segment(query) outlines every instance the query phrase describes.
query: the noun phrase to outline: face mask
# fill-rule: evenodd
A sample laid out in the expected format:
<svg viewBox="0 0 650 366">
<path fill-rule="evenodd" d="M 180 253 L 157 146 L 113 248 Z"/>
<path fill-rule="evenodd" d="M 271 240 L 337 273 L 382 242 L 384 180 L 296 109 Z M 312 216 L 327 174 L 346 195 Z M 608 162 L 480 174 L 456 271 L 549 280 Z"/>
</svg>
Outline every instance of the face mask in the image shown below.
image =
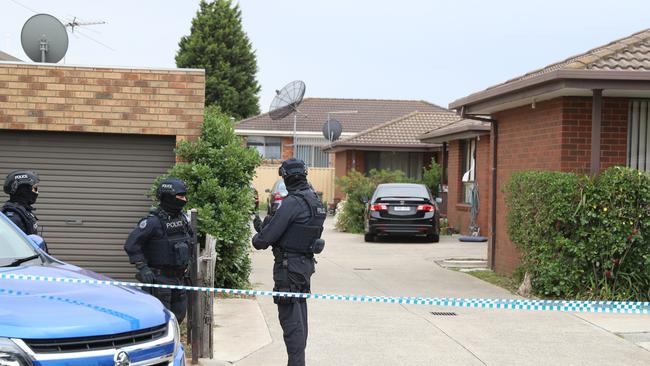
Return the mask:
<svg viewBox="0 0 650 366">
<path fill-rule="evenodd" d="M 163 195 L 160 206 L 166 211 L 170 213 L 177 214 L 183 209 L 187 202 L 184 200 L 179 199 L 174 196 Z"/>
<path fill-rule="evenodd" d="M 36 204 L 35 203 L 38 197 L 38 192 L 33 192 L 31 191 L 27 193 L 27 203 L 30 205 Z"/>
</svg>

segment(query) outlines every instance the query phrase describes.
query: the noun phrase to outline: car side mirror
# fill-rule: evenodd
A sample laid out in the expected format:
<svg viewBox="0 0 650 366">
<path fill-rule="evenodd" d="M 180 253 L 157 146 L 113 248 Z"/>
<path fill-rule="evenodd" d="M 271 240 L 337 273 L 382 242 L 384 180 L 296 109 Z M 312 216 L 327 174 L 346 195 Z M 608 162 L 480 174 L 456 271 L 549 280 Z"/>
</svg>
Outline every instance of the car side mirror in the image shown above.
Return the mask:
<svg viewBox="0 0 650 366">
<path fill-rule="evenodd" d="M 443 201 L 441 197 L 436 197 L 435 200 L 436 203 L 441 204 L 442 204 L 442 200 Z"/>
<path fill-rule="evenodd" d="M 38 235 L 32 234 L 27 236 L 29 237 L 28 238 L 39 248 L 44 251 L 46 251 L 46 245 L 44 239 Z"/>
<path fill-rule="evenodd" d="M 368 197 L 365 197 L 365 196 L 361 198 L 361 202 L 365 204 L 367 204 L 369 201 Z"/>
<path fill-rule="evenodd" d="M 265 193 L 270 193 L 270 189 L 266 188 L 268 189 L 265 189 Z"/>
</svg>

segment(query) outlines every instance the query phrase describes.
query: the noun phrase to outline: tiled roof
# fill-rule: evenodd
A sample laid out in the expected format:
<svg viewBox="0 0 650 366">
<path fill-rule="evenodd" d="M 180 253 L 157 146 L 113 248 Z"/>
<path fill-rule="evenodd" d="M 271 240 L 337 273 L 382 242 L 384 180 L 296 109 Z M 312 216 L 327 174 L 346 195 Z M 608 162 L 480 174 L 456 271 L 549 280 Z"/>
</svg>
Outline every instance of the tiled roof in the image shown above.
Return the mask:
<svg viewBox="0 0 650 366">
<path fill-rule="evenodd" d="M 431 148 L 432 144 L 424 144 L 417 138 L 422 134 L 435 128 L 447 125 L 459 119 L 457 114 L 450 112 L 441 112 L 431 113 L 415 112 L 382 124 L 369 129 L 351 137 L 337 141 L 330 145 L 329 148 L 333 148 L 346 146 L 369 147 L 389 146 L 405 148 Z"/>
<path fill-rule="evenodd" d="M 455 122 L 431 130 L 418 136 L 418 140 L 428 140 L 435 139 L 434 143 L 438 143 L 442 141 L 448 141 L 454 138 L 447 138 L 455 135 L 459 136 L 466 133 L 482 134 L 489 133 L 491 127 L 489 122 L 470 119 L 462 119 Z"/>
<path fill-rule="evenodd" d="M 557 70 L 587 70 L 591 69 L 596 70 L 623 70 L 650 71 L 650 29 L 646 29 L 624 38 L 619 39 L 608 44 L 593 49 L 586 52 L 569 58 L 507 81 L 502 84 L 496 85 L 488 89 L 498 86 L 521 80 L 525 80 Z"/>
<path fill-rule="evenodd" d="M 0 51 L 0 61 L 23 61 L 13 56 L 2 51 Z"/>
<path fill-rule="evenodd" d="M 404 100 L 343 99 L 327 98 L 305 98 L 298 108 L 303 115 L 298 115 L 297 126 L 297 131 L 318 132 L 322 131 L 322 126 L 326 122 L 328 112 L 343 111 L 358 111 L 353 114 L 331 114 L 330 117 L 341 122 L 344 133 L 348 132 L 357 133 L 391 120 L 401 117 L 413 112 L 448 112 L 446 109 L 425 101 Z M 238 130 L 258 130 L 293 131 L 293 114 L 279 120 L 271 120 L 267 112 L 238 122 L 235 127 Z"/>
</svg>

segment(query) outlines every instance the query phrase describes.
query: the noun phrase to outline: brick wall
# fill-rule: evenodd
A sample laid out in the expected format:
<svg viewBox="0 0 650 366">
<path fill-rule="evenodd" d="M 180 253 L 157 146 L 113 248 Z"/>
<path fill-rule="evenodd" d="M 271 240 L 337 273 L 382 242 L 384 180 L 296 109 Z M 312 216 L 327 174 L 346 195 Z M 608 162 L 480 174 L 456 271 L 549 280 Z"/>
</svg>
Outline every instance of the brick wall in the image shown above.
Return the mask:
<svg viewBox="0 0 650 366">
<path fill-rule="evenodd" d="M 449 142 L 448 183 L 448 191 L 447 214 L 449 225 L 459 230 L 461 234 L 465 235 L 469 234 L 469 227 L 471 220 L 470 209 L 470 205 L 463 203 L 463 188 L 461 180 L 462 176 L 462 159 L 463 153 L 460 140 Z M 479 213 L 476 221 L 481 229 L 481 235 L 485 236 L 489 236 L 488 217 L 489 211 L 490 173 L 491 169 L 490 146 L 489 135 L 483 135 L 477 143 L 476 160 L 476 179 L 479 189 Z"/>
<path fill-rule="evenodd" d="M 501 190 L 514 172 L 529 170 L 558 171 L 571 171 L 585 174 L 590 172 L 591 136 L 591 97 L 564 97 L 538 103 L 534 109 L 529 105 L 501 112 L 494 115 L 499 125 L 497 188 L 497 222 L 496 271 L 503 273 L 511 273 L 519 263 L 519 251 L 509 239 L 507 235 L 504 194 Z M 616 165 L 626 165 L 628 100 L 624 98 L 604 98 L 601 138 L 601 169 Z"/>
<path fill-rule="evenodd" d="M 193 138 L 199 135 L 203 117 L 205 85 L 205 79 L 203 70 L 169 70 L 75 67 L 56 65 L 38 65 L 23 63 L 1 63 L 0 68 L 0 129 L 134 134 L 173 135 L 179 140 Z"/>
<path fill-rule="evenodd" d="M 290 159 L 290 158 L 294 157 L 293 137 L 282 137 L 281 154 L 282 160 Z"/>
<path fill-rule="evenodd" d="M 572 171 L 585 174 L 590 173 L 591 150 L 591 129 L 592 99 L 588 97 L 568 97 L 563 99 L 563 123 L 562 162 L 561 167 L 562 171 Z M 603 98 L 603 107 L 601 138 L 601 170 L 616 165 L 625 165 L 627 156 L 627 131 L 629 102 L 627 98 Z"/>
</svg>

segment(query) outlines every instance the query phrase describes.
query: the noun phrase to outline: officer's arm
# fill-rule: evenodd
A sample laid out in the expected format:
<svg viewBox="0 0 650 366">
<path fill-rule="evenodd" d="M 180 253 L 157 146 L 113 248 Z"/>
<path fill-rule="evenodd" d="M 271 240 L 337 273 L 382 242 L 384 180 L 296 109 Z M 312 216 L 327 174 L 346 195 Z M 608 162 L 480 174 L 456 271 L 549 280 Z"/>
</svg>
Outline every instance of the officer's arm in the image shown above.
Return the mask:
<svg viewBox="0 0 650 366">
<path fill-rule="evenodd" d="M 12 211 L 9 211 L 4 214 L 21 230 L 21 231 L 26 232 L 26 226 L 22 218 L 16 213 Z"/>
<path fill-rule="evenodd" d="M 256 249 L 265 249 L 277 242 L 300 211 L 300 207 L 296 198 L 288 195 L 283 201 L 277 212 L 273 215 L 268 223 L 264 225 L 261 231 L 253 237 L 252 241 L 253 245 Z"/>
<path fill-rule="evenodd" d="M 125 243 L 124 248 L 128 255 L 131 263 L 134 264 L 140 262 L 146 263 L 146 259 L 143 252 L 143 248 L 152 237 L 155 231 L 156 222 L 152 217 L 148 217 L 141 220 L 130 234 Z"/>
</svg>

